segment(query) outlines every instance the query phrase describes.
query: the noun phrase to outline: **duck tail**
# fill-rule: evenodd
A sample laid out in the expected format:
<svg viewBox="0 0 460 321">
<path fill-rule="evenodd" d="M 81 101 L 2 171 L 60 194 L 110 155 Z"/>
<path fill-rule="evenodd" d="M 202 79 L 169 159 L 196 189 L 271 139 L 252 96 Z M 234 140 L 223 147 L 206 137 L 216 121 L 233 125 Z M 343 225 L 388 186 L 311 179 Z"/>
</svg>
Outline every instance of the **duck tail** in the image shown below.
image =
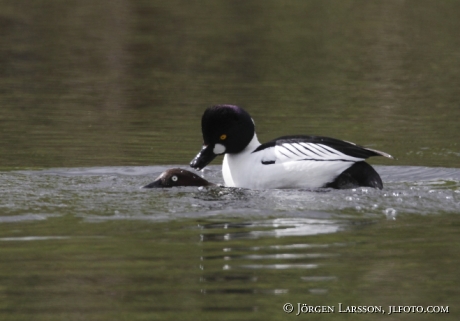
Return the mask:
<svg viewBox="0 0 460 321">
<path fill-rule="evenodd" d="M 369 148 L 365 148 L 365 149 L 375 153 L 376 154 L 380 156 L 383 156 L 390 159 L 394 159 L 395 158 L 391 155 L 387 153 L 377 150 Z"/>
</svg>

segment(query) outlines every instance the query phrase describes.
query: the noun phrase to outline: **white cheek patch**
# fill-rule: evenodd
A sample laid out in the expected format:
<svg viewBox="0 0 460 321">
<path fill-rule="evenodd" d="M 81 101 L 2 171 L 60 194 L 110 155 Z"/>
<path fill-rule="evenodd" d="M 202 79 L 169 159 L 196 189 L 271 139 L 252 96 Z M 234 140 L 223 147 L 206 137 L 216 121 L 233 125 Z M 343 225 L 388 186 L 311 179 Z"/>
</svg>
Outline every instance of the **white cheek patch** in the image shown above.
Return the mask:
<svg viewBox="0 0 460 321">
<path fill-rule="evenodd" d="M 224 145 L 220 144 L 216 144 L 213 150 L 213 153 L 217 155 L 225 153 L 226 149 Z"/>
</svg>

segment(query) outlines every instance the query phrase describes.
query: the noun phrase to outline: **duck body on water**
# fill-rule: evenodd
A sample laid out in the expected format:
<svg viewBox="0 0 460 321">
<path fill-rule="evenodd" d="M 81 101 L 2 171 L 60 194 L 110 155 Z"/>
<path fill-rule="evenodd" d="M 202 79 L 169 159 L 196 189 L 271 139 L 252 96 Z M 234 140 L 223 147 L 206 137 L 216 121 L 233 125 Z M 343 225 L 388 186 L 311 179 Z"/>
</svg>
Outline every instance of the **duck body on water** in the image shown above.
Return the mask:
<svg viewBox="0 0 460 321">
<path fill-rule="evenodd" d="M 298 135 L 294 136 L 284 136 L 263 144 L 259 143 L 255 130 L 254 122 L 249 114 L 242 108 L 232 105 L 217 105 L 207 109 L 204 113 L 202 119 L 202 130 L 204 143 L 202 149 L 190 163 L 191 167 L 200 170 L 210 163 L 218 155 L 225 154 L 222 169 L 226 187 L 240 187 L 252 189 L 293 188 L 305 188 L 309 189 L 324 188 L 336 188 L 340 189 L 364 186 L 382 189 L 383 185 L 381 178 L 372 166 L 363 161 L 372 156 L 382 156 L 393 159 L 389 154 L 376 150 L 359 146 L 353 143 L 327 137 Z"/>
</svg>

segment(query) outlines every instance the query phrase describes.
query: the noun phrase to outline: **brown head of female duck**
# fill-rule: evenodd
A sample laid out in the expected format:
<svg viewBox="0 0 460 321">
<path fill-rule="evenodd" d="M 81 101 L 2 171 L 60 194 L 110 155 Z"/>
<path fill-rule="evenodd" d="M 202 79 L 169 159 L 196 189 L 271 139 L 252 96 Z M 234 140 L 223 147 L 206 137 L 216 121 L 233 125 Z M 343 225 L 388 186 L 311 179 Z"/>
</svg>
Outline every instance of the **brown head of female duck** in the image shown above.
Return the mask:
<svg viewBox="0 0 460 321">
<path fill-rule="evenodd" d="M 183 169 L 177 168 L 173 168 L 165 171 L 161 174 L 151 183 L 147 185 L 143 186 L 143 188 L 166 188 L 184 186 L 214 186 L 216 185 L 208 181 L 189 171 Z"/>
</svg>

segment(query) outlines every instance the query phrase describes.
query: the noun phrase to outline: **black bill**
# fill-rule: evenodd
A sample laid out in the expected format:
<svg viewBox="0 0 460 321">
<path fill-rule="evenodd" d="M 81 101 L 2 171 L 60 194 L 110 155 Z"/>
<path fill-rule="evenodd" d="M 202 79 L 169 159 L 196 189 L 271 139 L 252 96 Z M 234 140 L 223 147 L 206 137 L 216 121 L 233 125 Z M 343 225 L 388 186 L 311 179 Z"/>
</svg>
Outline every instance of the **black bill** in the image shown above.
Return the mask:
<svg viewBox="0 0 460 321">
<path fill-rule="evenodd" d="M 217 156 L 213 151 L 214 147 L 214 145 L 204 145 L 200 152 L 197 154 L 195 158 L 191 161 L 190 166 L 195 169 L 200 170 L 204 168 L 206 166 Z"/>
</svg>

